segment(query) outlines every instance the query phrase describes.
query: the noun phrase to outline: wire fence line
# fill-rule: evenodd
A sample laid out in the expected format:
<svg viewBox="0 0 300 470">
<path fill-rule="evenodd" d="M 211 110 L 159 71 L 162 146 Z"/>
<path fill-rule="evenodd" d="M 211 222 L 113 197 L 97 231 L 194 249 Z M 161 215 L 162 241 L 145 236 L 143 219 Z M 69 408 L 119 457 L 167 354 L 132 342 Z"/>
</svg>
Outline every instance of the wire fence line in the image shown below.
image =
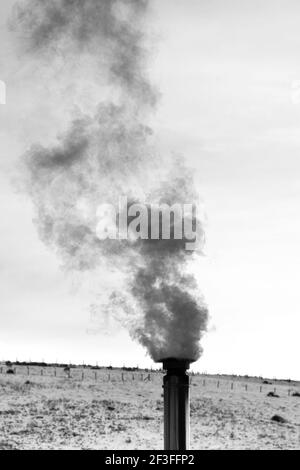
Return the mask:
<svg viewBox="0 0 300 470">
<path fill-rule="evenodd" d="M 26 377 L 32 376 L 33 377 L 42 377 L 67 379 L 83 380 L 81 381 L 88 380 L 100 381 L 115 382 L 113 381 L 127 382 L 131 381 L 150 382 L 153 378 L 154 374 L 148 373 L 125 373 L 123 372 L 119 373 L 114 371 L 112 372 L 105 372 L 102 370 L 92 370 L 90 369 L 82 370 L 74 368 L 53 368 L 21 367 L 8 367 L 2 366 L 0 369 L 0 374 L 5 375 L 12 375 Z"/>
<path fill-rule="evenodd" d="M 136 382 L 162 382 L 162 371 L 150 372 L 125 372 L 113 370 L 109 371 L 101 369 L 84 369 L 65 367 L 57 367 L 16 366 L 0 366 L 0 374 L 5 375 L 12 375 L 22 377 L 39 377 L 63 379 L 71 379 L 81 381 L 108 382 L 117 382 L 121 383 Z M 278 393 L 290 396 L 300 396 L 299 390 L 297 386 L 290 386 L 290 384 L 283 384 L 275 385 L 270 382 L 266 382 L 262 384 L 258 382 L 251 382 L 245 383 L 245 381 L 236 379 L 232 380 L 226 379 L 204 378 L 199 375 L 192 374 L 190 377 L 190 385 L 200 387 L 204 389 L 215 390 L 221 392 L 223 391 L 238 392 L 242 391 L 249 392 L 267 393 L 270 397 L 279 397 Z"/>
<path fill-rule="evenodd" d="M 232 381 L 227 379 L 219 380 L 206 378 L 199 381 L 194 379 L 194 377 L 191 377 L 190 383 L 197 386 L 201 386 L 210 390 L 215 389 L 220 392 L 224 391 L 237 392 L 241 391 L 248 392 L 257 392 L 261 394 L 266 392 L 270 397 L 281 398 L 277 393 L 286 394 L 289 396 L 295 395 L 296 396 L 300 396 L 299 390 L 297 386 L 292 386 L 289 384 L 280 384 L 275 386 L 273 383 L 269 382 L 270 383 L 261 384 L 258 382 L 250 382 L 246 383 L 242 380 L 236 380 Z"/>
</svg>

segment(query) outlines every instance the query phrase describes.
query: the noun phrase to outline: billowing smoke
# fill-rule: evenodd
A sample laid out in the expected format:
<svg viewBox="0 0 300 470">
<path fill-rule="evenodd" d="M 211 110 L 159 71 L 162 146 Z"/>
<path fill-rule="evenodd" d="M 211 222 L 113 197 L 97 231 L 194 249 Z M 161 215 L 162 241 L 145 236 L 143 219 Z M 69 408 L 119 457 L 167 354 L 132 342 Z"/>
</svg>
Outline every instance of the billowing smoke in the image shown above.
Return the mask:
<svg viewBox="0 0 300 470">
<path fill-rule="evenodd" d="M 56 144 L 50 148 L 35 143 L 22 158 L 22 188 L 30 196 L 35 206 L 36 216 L 35 220 L 41 239 L 58 253 L 68 270 L 87 271 L 99 276 L 99 271 L 113 270 L 118 272 L 120 288 L 114 286 L 109 298 L 109 304 L 103 307 L 126 324 L 132 336 L 145 346 L 154 360 L 170 357 L 194 359 L 199 357 L 201 350 L 199 342 L 206 328 L 208 312 L 190 268 L 195 253 L 185 250 L 186 239 L 162 239 L 160 230 L 157 239 L 128 238 L 123 240 L 101 239 L 97 236 L 97 209 L 101 203 L 109 203 L 118 208 L 119 197 L 126 197 L 129 203 L 164 204 L 196 204 L 197 196 L 191 175 L 182 162 L 178 162 L 162 175 L 160 170 L 165 165 L 155 147 L 147 118 L 157 103 L 158 93 L 148 80 L 146 69 L 147 52 L 143 25 L 148 2 L 141 0 L 28 0 L 15 6 L 10 26 L 17 34 L 24 52 L 29 59 L 49 61 L 49 68 L 57 56 L 76 61 L 89 57 L 97 66 L 97 72 L 93 78 L 95 82 L 104 77 L 115 90 L 117 98 L 99 102 L 96 112 L 87 113 L 79 110 L 72 118 L 66 131 L 58 137 Z M 196 221 L 197 231 L 202 243 L 204 238 L 201 223 Z"/>
<path fill-rule="evenodd" d="M 92 54 L 92 58 L 99 66 L 99 76 L 105 71 L 109 79 L 122 88 L 122 92 L 131 95 L 136 102 L 141 101 L 152 106 L 156 103 L 157 94 L 145 76 L 146 52 L 143 46 L 144 35 L 140 27 L 148 4 L 147 0 L 29 0 L 15 5 L 11 22 L 12 29 L 18 30 L 21 34 L 24 48 L 29 54 L 42 56 L 50 59 L 60 54 L 67 62 L 81 54 Z"/>
</svg>

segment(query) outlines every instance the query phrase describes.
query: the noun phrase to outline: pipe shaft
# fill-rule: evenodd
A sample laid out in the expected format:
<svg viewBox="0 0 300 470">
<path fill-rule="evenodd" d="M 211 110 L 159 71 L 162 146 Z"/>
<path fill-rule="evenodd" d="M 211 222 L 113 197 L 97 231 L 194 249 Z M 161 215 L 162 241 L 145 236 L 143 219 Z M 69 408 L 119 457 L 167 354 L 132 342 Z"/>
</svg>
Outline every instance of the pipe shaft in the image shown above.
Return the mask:
<svg viewBox="0 0 300 470">
<path fill-rule="evenodd" d="M 189 404 L 189 376 L 186 374 L 168 374 L 164 376 L 164 446 L 165 450 L 189 450 L 189 432 L 190 426 L 189 419 L 190 415 Z"/>
</svg>

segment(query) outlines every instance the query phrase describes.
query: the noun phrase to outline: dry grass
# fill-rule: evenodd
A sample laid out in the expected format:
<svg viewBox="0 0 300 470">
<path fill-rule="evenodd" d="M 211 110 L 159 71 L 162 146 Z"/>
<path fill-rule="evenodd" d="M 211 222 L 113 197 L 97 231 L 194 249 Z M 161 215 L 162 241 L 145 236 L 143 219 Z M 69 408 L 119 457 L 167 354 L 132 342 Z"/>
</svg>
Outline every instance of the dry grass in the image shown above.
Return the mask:
<svg viewBox="0 0 300 470">
<path fill-rule="evenodd" d="M 17 375 L 0 375 L 0 449 L 163 449 L 163 431 L 162 374 L 152 374 L 150 382 L 141 380 L 141 374 L 136 373 L 133 381 L 131 373 L 124 374 L 125 382 L 121 380 L 121 371 L 99 371 L 95 381 L 94 371 L 85 371 L 85 377 L 82 381 L 82 371 L 76 371 L 76 378 L 67 378 L 63 371 L 58 371 L 57 377 L 46 376 L 47 373 L 53 375 L 53 371 L 45 369 L 43 377 L 38 369 L 31 370 L 37 374 L 27 377 L 25 368 L 17 371 Z M 267 396 L 270 391 L 274 391 L 274 385 L 266 384 L 256 380 L 237 380 L 233 381 L 229 378 L 213 378 L 196 376 L 192 378 L 191 391 L 191 449 L 300 449 L 300 399 L 293 393 L 299 393 L 298 384 L 276 383 L 276 393 L 278 397 Z M 271 419 L 275 415 L 282 417 L 282 422 Z"/>
</svg>

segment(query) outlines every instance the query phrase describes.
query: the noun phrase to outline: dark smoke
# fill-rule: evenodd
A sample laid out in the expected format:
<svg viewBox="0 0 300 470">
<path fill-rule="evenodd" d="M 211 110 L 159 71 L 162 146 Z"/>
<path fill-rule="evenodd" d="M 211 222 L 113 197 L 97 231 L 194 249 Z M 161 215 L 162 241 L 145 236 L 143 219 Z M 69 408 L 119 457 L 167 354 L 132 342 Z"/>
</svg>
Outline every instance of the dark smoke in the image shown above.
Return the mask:
<svg viewBox="0 0 300 470">
<path fill-rule="evenodd" d="M 67 269 L 94 272 L 97 277 L 99 270 L 116 269 L 126 289 L 114 289 L 107 307 L 114 315 L 123 319 L 133 337 L 145 346 L 154 360 L 172 356 L 196 359 L 202 353 L 199 342 L 206 327 L 208 312 L 194 277 L 188 272 L 195 255 L 185 249 L 185 240 L 143 240 L 139 239 L 121 240 L 100 240 L 97 236 L 97 207 L 102 203 L 111 203 L 117 207 L 120 196 L 127 196 L 129 204 L 136 202 L 178 204 L 197 203 L 197 196 L 191 174 L 181 162 L 177 163 L 162 177 L 160 170 L 165 164 L 155 149 L 151 130 L 145 117 L 157 102 L 157 93 L 147 78 L 145 38 L 143 31 L 143 19 L 147 10 L 147 1 L 138 0 L 28 0 L 15 6 L 10 27 L 18 34 L 22 49 L 31 60 L 49 61 L 50 68 L 57 56 L 79 61 L 87 55 L 97 63 L 99 76 L 106 75 L 109 82 L 116 88 L 118 96 L 117 102 L 106 101 L 98 105 L 97 112 L 87 115 L 79 111 L 71 121 L 67 132 L 59 135 L 56 145 L 50 148 L 35 143 L 24 155 L 21 161 L 23 190 L 30 195 L 35 207 L 36 223 L 41 239 L 58 253 Z M 204 240 L 203 229 L 198 220 L 197 226 L 202 245 Z"/>
</svg>

